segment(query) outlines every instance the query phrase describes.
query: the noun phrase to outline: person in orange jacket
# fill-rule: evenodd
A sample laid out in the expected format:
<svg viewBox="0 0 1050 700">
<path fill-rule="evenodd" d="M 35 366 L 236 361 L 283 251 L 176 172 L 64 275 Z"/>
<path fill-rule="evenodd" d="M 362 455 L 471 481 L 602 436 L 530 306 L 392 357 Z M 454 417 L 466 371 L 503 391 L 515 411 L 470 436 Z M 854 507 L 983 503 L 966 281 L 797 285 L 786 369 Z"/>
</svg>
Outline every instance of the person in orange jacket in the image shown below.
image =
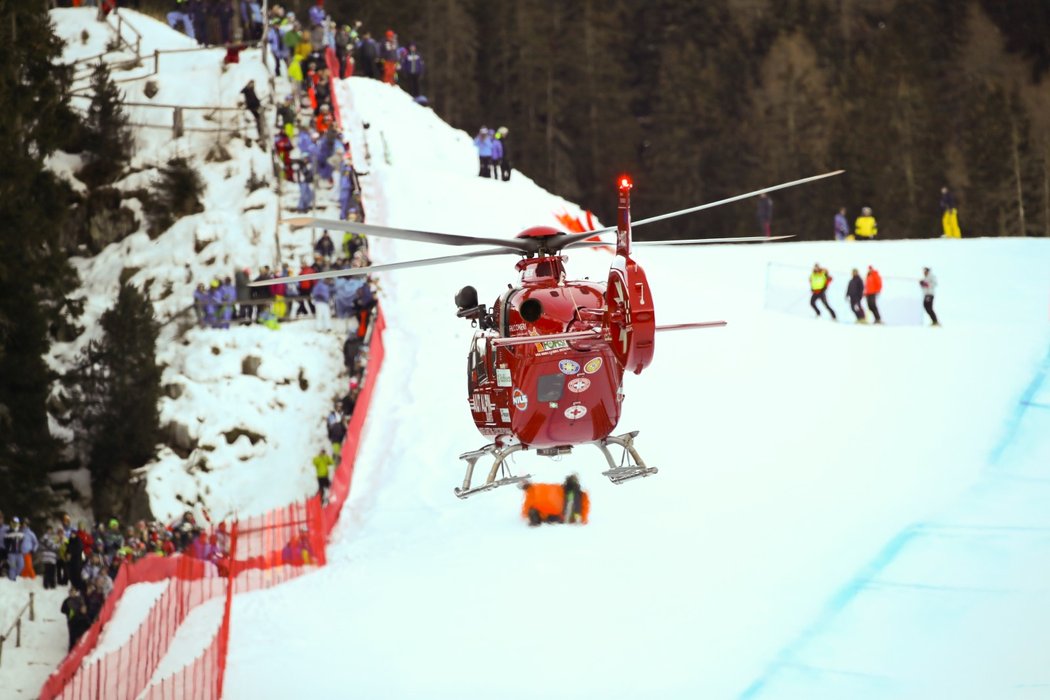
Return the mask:
<svg viewBox="0 0 1050 700">
<path fill-rule="evenodd" d="M 874 317 L 874 324 L 882 324 L 880 315 L 877 306 L 877 297 L 882 288 L 882 280 L 880 274 L 874 267 L 869 265 L 864 287 L 864 292 L 868 307 Z"/>
<path fill-rule="evenodd" d="M 587 524 L 589 512 L 589 495 L 581 489 L 577 475 L 569 475 L 563 484 L 539 483 L 523 482 L 521 487 L 525 493 L 521 516 L 529 521 L 530 526 L 537 526 L 544 522 L 555 523 Z"/>
</svg>

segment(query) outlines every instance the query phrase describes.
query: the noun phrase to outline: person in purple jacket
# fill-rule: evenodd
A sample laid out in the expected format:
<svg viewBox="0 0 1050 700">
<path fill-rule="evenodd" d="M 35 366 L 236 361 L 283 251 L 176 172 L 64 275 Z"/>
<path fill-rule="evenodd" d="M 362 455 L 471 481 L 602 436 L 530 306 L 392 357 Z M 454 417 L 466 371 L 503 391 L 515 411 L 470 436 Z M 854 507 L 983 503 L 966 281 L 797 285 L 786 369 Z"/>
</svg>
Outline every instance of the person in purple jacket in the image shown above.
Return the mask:
<svg viewBox="0 0 1050 700">
<path fill-rule="evenodd" d="M 315 305 L 316 311 L 317 330 L 322 331 L 330 331 L 332 327 L 331 324 L 331 309 L 330 304 L 331 294 L 331 290 L 326 280 L 321 279 L 316 281 L 311 291 L 311 297 Z"/>
</svg>

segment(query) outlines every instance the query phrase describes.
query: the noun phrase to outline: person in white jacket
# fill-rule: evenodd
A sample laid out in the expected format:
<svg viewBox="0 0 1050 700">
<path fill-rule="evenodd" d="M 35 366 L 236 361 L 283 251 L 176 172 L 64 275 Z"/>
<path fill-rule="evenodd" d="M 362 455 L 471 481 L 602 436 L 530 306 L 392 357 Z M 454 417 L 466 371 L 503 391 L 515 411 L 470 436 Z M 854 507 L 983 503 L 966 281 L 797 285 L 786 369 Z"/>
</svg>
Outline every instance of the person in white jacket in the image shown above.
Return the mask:
<svg viewBox="0 0 1050 700">
<path fill-rule="evenodd" d="M 933 305 L 937 282 L 936 278 L 928 267 L 923 267 L 923 277 L 919 282 L 924 294 L 924 308 L 931 320 L 933 326 L 940 326 L 938 319 L 933 309 Z"/>
</svg>

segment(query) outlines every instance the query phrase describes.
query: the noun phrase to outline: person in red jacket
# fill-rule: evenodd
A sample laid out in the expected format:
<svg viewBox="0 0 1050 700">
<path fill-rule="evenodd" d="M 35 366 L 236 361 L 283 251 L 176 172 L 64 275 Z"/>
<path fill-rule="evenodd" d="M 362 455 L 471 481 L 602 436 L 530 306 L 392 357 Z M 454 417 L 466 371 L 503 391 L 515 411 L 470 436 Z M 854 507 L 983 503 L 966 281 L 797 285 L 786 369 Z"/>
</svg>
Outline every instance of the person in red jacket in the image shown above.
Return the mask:
<svg viewBox="0 0 1050 700">
<path fill-rule="evenodd" d="M 868 307 L 874 317 L 874 324 L 882 324 L 880 315 L 877 306 L 877 297 L 882 288 L 882 280 L 880 274 L 873 266 L 869 266 L 865 281 L 864 292 Z"/>
</svg>

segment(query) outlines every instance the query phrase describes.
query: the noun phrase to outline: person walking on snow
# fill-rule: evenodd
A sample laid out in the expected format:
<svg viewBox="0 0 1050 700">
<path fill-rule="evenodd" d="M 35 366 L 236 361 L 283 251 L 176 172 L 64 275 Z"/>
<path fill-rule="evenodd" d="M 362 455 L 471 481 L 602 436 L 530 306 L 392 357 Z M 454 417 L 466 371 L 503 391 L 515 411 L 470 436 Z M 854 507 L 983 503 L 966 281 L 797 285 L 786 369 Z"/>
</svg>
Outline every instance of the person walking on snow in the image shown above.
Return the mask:
<svg viewBox="0 0 1050 700">
<path fill-rule="evenodd" d="M 942 219 L 943 237 L 948 238 L 961 238 L 961 233 L 958 222 L 957 202 L 954 196 L 946 185 L 941 190 L 940 206 L 942 211 Z"/>
<path fill-rule="evenodd" d="M 919 282 L 924 294 L 924 301 L 923 305 L 932 322 L 932 326 L 940 326 L 939 321 L 933 309 L 934 297 L 937 284 L 936 278 L 928 267 L 923 267 L 923 277 Z"/>
<path fill-rule="evenodd" d="M 474 143 L 477 149 L 480 163 L 479 176 L 485 178 L 491 177 L 492 157 L 492 142 L 488 127 L 482 126 L 474 140 Z"/>
<path fill-rule="evenodd" d="M 759 225 L 761 234 L 767 238 L 771 237 L 771 224 L 773 213 L 773 204 L 772 200 L 767 194 L 763 193 L 759 197 L 756 215 Z"/>
<path fill-rule="evenodd" d="M 881 318 L 877 306 L 877 297 L 882 288 L 882 280 L 880 275 L 876 269 L 869 265 L 865 281 L 864 292 L 868 308 L 873 314 L 875 324 L 882 324 Z"/>
<path fill-rule="evenodd" d="M 857 323 L 867 323 L 866 315 L 861 303 L 864 295 L 864 282 L 861 278 L 857 269 L 853 269 L 851 278 L 847 286 L 846 298 L 849 300 L 851 309 L 855 315 Z"/>
<path fill-rule="evenodd" d="M 511 174 L 511 160 L 508 140 L 509 128 L 502 126 L 496 130 L 495 137 L 500 143 L 501 155 L 501 164 L 500 164 L 502 180 L 509 181 Z"/>
<path fill-rule="evenodd" d="M 828 285 L 832 282 L 832 278 L 826 269 L 822 268 L 819 263 L 814 265 L 813 271 L 810 276 L 811 296 L 810 304 L 819 319 L 821 314 L 816 302 L 821 300 L 830 314 L 833 320 L 838 320 L 835 312 L 830 306 L 827 300 L 826 293 Z"/>
<path fill-rule="evenodd" d="M 322 449 L 313 459 L 313 463 L 318 481 L 319 489 L 323 504 L 327 505 L 328 501 L 328 493 L 331 483 L 329 475 L 334 462 L 326 449 Z"/>
<path fill-rule="evenodd" d="M 834 218 L 834 238 L 838 241 L 845 241 L 849 234 L 849 230 L 845 207 L 841 207 Z"/>
<path fill-rule="evenodd" d="M 425 63 L 419 54 L 415 43 L 411 41 L 408 45 L 408 51 L 400 60 L 399 74 L 403 88 L 414 98 L 419 97 L 422 92 L 421 83 L 425 70 Z"/>
</svg>

